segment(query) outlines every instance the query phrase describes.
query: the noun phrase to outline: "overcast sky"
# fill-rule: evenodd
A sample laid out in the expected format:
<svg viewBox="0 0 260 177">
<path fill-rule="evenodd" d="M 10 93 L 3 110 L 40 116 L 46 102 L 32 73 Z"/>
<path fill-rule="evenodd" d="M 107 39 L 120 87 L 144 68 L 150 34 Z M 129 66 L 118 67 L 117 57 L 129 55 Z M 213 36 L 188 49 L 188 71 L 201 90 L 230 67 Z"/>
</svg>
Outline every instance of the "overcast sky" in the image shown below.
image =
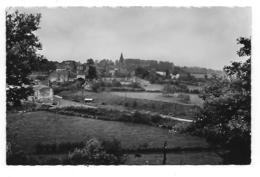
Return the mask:
<svg viewBox="0 0 260 177">
<path fill-rule="evenodd" d="M 170 61 L 179 66 L 197 66 L 218 69 L 222 69 L 224 65 L 230 64 L 230 61 L 237 59 L 236 52 L 239 47 L 236 43 L 236 39 L 240 36 L 245 36 L 249 37 L 251 34 L 251 8 L 225 8 L 221 7 L 209 8 L 174 8 L 170 7 L 156 8 L 143 8 L 139 7 L 123 8 L 71 8 L 41 8 L 19 9 L 23 11 L 42 14 L 41 23 L 40 22 L 41 29 L 36 32 L 43 46 L 41 53 L 45 55 L 48 59 L 60 61 L 71 59 L 78 61 L 85 62 L 87 58 L 100 59 L 106 58 L 114 60 L 119 59 L 121 51 L 125 58 L 135 58 L 161 60 L 165 60 Z"/>
</svg>

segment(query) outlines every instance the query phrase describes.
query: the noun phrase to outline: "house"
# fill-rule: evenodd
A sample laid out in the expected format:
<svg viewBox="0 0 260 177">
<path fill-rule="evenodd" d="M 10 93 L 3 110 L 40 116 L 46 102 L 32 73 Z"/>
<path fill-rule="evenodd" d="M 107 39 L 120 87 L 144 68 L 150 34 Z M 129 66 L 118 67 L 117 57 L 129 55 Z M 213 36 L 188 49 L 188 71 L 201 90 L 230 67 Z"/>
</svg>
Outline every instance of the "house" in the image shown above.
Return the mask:
<svg viewBox="0 0 260 177">
<path fill-rule="evenodd" d="M 76 66 L 77 68 L 76 63 L 76 62 L 72 60 L 66 60 L 68 61 L 64 61 L 61 63 L 65 69 L 69 71 L 74 72 L 76 71 Z"/>
<path fill-rule="evenodd" d="M 87 73 L 89 68 L 87 64 L 81 64 L 79 63 L 76 68 L 76 72 L 77 74 L 82 73 L 80 74 L 84 73 Z"/>
<path fill-rule="evenodd" d="M 37 85 L 33 87 L 34 93 L 34 101 L 41 103 L 49 104 L 53 104 L 54 99 L 53 98 L 53 89 L 51 87 L 44 85 Z"/>
</svg>

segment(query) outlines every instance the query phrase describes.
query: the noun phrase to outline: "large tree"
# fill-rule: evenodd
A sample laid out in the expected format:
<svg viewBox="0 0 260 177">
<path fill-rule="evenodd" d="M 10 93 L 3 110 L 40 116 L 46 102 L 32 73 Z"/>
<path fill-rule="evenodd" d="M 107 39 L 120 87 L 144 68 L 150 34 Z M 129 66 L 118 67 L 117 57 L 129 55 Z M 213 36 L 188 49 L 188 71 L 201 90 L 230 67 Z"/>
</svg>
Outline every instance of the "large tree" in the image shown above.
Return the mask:
<svg viewBox="0 0 260 177">
<path fill-rule="evenodd" d="M 245 62 L 234 62 L 229 66 L 223 67 L 228 79 L 219 79 L 215 78 L 204 90 L 202 97 L 205 100 L 203 108 L 197 118 L 193 127 L 193 131 L 199 135 L 205 136 L 209 142 L 224 148 L 228 151 L 223 154 L 224 163 L 241 164 L 246 164 L 250 163 L 251 147 L 251 39 L 242 37 L 237 40 L 238 44 L 243 45 L 237 53 L 241 57 L 245 58 Z"/>
<path fill-rule="evenodd" d="M 87 62 L 88 67 L 88 71 L 87 78 L 90 80 L 96 79 L 97 77 L 97 72 L 96 68 L 94 64 L 95 64 L 93 60 L 94 59 L 88 59 Z"/>
<path fill-rule="evenodd" d="M 40 17 L 41 17 L 40 13 L 35 15 L 31 14 L 20 13 L 18 11 L 11 13 L 6 12 L 6 65 L 7 69 L 6 72 L 7 94 L 7 103 L 10 103 L 14 105 L 19 105 L 21 99 L 25 99 L 28 95 L 32 93 L 32 88 L 27 86 L 31 85 L 27 76 L 31 73 L 32 67 L 31 63 L 35 63 L 33 62 L 40 57 L 37 54 L 37 50 L 41 49 L 41 44 L 38 38 L 35 34 L 35 31 L 39 29 Z"/>
</svg>

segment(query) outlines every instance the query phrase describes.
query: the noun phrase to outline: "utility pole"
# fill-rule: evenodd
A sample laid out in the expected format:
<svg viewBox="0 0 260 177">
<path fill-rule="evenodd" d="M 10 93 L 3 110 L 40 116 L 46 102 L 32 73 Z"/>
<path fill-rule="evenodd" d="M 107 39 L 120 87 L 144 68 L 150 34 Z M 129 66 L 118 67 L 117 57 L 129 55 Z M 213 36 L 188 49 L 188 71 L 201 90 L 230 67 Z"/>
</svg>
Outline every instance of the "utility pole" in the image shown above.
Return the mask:
<svg viewBox="0 0 260 177">
<path fill-rule="evenodd" d="M 166 153 L 167 141 L 164 142 L 163 153 L 163 163 L 161 164 L 165 165 L 166 163 Z"/>
</svg>

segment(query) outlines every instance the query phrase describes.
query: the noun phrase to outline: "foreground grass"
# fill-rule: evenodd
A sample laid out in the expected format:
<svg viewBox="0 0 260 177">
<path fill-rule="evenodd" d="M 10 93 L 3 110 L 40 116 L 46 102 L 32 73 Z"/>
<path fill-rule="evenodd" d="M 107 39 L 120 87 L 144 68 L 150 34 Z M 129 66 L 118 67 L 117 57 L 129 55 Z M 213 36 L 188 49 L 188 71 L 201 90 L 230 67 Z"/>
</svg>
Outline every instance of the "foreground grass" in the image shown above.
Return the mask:
<svg viewBox="0 0 260 177">
<path fill-rule="evenodd" d="M 124 148 L 133 148 L 147 144 L 150 148 L 162 147 L 164 141 L 168 141 L 168 147 L 192 147 L 196 146 L 205 147 L 209 145 L 202 139 L 186 135 L 178 134 L 169 134 L 168 130 L 150 126 L 139 124 L 111 121 L 107 121 L 68 116 L 48 112 L 40 111 L 38 112 L 19 113 L 7 115 L 7 139 L 12 138 L 20 147 L 28 152 L 32 152 L 32 147 L 38 143 L 49 143 L 74 142 L 84 141 L 90 138 L 95 137 L 99 139 L 115 139 L 119 140 Z"/>
<path fill-rule="evenodd" d="M 205 140 L 200 138 L 181 134 L 169 134 L 168 130 L 141 124 L 128 123 L 124 122 L 108 121 L 98 120 L 72 116 L 68 116 L 42 111 L 37 112 L 19 113 L 7 114 L 7 141 L 16 144 L 16 148 L 21 150 L 28 154 L 34 155 L 35 145 L 40 144 L 46 144 L 68 142 L 75 142 L 86 141 L 94 137 L 103 140 L 109 140 L 116 139 L 120 141 L 124 149 L 136 149 L 141 147 L 154 148 L 162 148 L 164 141 L 168 141 L 168 148 L 173 148 L 178 147 L 182 148 L 189 147 L 209 147 Z M 205 152 L 201 152 L 196 155 L 197 158 L 201 158 L 201 161 L 193 161 L 194 153 L 186 153 L 179 156 L 174 156 L 174 161 L 169 159 L 169 164 L 174 164 L 179 163 L 185 159 L 185 163 L 188 164 L 196 163 L 203 164 L 202 162 L 208 162 L 208 159 L 215 163 L 219 163 L 219 158 L 216 158 L 216 154 L 205 157 Z M 155 163 L 157 156 L 153 154 L 141 156 L 139 160 L 130 155 L 127 164 L 138 164 L 142 163 L 144 159 L 148 158 L 152 165 Z"/>
</svg>

